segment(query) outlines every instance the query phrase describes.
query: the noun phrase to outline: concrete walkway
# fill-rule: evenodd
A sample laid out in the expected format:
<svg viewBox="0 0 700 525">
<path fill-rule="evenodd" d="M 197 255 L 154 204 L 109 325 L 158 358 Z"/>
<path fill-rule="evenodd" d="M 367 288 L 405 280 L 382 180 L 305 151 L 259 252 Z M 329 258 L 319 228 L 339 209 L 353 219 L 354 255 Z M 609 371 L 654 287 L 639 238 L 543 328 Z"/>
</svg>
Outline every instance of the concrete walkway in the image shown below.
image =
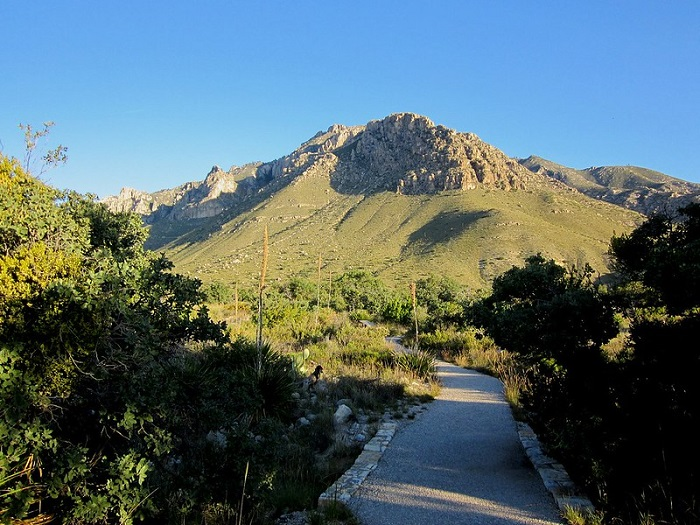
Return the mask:
<svg viewBox="0 0 700 525">
<path fill-rule="evenodd" d="M 414 421 L 399 430 L 391 438 L 390 446 L 382 446 L 382 456 L 376 459 L 376 467 L 363 474 L 361 483 L 349 499 L 349 505 L 364 525 L 417 524 L 445 525 L 462 524 L 563 524 L 556 501 L 526 455 L 509 407 L 503 395 L 501 382 L 495 378 L 438 361 L 438 374 L 443 384 L 440 396 Z"/>
</svg>

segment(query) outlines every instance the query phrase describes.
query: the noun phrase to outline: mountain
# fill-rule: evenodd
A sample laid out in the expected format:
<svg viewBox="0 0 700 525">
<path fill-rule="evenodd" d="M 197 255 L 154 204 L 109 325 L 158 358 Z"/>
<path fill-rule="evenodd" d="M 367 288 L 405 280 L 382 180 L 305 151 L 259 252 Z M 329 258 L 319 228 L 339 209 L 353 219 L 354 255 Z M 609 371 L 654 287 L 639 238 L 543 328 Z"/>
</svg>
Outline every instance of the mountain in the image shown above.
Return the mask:
<svg viewBox="0 0 700 525">
<path fill-rule="evenodd" d="M 619 166 L 593 167 L 581 170 L 566 167 L 536 156 L 531 156 L 517 161 L 523 166 L 536 173 L 542 174 L 562 182 L 593 198 L 602 200 L 649 215 L 659 212 L 672 211 L 693 202 L 700 202 L 700 185 L 677 179 L 656 171 L 634 166 Z"/>
<path fill-rule="evenodd" d="M 114 212 L 130 211 L 142 215 L 147 225 L 162 220 L 172 220 L 176 221 L 214 217 L 228 208 L 234 200 L 255 190 L 255 173 L 260 163 L 237 167 L 233 167 L 226 173 L 220 167 L 214 166 L 203 181 L 187 183 L 172 189 L 161 190 L 151 194 L 130 188 L 123 188 L 118 196 L 110 196 L 104 199 L 105 204 Z"/>
<path fill-rule="evenodd" d="M 604 186 L 605 177 L 623 185 L 617 173 L 574 171 L 534 157 L 517 161 L 470 133 L 461 133 L 436 124 L 421 115 L 400 113 L 359 126 L 334 125 L 311 138 L 293 152 L 272 162 L 250 164 L 225 171 L 215 166 L 203 180 L 147 195 L 128 188 L 105 201 L 112 210 L 131 210 L 141 213 L 150 229 L 149 248 L 166 252 L 180 272 L 191 273 L 206 281 L 254 283 L 259 271 L 264 225 L 269 226 L 269 278 L 285 279 L 294 275 L 317 276 L 320 255 L 326 276 L 354 269 L 368 269 L 397 284 L 432 274 L 444 274 L 474 288 L 487 287 L 493 278 L 538 251 L 566 265 L 589 263 L 603 275 L 607 272 L 606 252 L 611 235 L 629 231 L 644 218 L 640 213 L 584 194 L 587 183 L 592 190 Z"/>
</svg>

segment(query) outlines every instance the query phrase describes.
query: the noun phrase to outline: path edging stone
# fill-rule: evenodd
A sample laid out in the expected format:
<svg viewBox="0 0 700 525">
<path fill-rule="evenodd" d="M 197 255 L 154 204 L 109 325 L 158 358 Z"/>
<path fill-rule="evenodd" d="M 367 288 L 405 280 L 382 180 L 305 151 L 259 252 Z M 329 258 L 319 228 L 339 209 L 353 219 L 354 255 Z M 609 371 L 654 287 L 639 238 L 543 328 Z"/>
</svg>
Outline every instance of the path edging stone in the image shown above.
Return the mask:
<svg viewBox="0 0 700 525">
<path fill-rule="evenodd" d="M 562 513 L 569 509 L 584 513 L 596 511 L 594 505 L 577 487 L 571 480 L 562 464 L 543 453 L 537 435 L 527 423 L 516 421 L 518 435 L 526 455 L 542 480 L 545 487 L 553 497 L 557 506 Z M 324 491 L 318 498 L 318 507 L 337 501 L 346 505 L 371 472 L 376 469 L 383 453 L 388 447 L 398 428 L 398 422 L 384 419 L 372 439 L 365 444 L 362 451 L 353 464 L 341 477 Z"/>
<path fill-rule="evenodd" d="M 569 508 L 581 512 L 594 512 L 595 508 L 591 501 L 583 495 L 569 477 L 564 467 L 560 463 L 543 453 L 538 439 L 535 433 L 527 423 L 521 422 L 516 422 L 519 437 L 528 458 L 539 474 L 546 488 L 552 495 L 560 511 L 564 512 Z"/>
<path fill-rule="evenodd" d="M 364 446 L 362 451 L 353 464 L 343 475 L 319 496 L 317 505 L 322 506 L 335 501 L 347 504 L 352 496 L 360 486 L 370 472 L 374 470 L 394 435 L 398 426 L 397 421 L 382 421 L 376 433 Z"/>
</svg>

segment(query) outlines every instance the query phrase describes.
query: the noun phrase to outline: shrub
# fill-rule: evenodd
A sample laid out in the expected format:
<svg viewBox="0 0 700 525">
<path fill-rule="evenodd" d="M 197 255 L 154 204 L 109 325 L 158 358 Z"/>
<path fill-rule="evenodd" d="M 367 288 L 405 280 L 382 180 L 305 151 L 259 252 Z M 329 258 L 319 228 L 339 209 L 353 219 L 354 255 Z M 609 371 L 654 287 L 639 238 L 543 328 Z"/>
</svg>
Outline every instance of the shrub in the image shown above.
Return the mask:
<svg viewBox="0 0 700 525">
<path fill-rule="evenodd" d="M 395 358 L 397 366 L 417 378 L 425 381 L 432 380 L 436 380 L 436 367 L 434 354 L 423 351 L 409 352 L 395 354 Z"/>
</svg>

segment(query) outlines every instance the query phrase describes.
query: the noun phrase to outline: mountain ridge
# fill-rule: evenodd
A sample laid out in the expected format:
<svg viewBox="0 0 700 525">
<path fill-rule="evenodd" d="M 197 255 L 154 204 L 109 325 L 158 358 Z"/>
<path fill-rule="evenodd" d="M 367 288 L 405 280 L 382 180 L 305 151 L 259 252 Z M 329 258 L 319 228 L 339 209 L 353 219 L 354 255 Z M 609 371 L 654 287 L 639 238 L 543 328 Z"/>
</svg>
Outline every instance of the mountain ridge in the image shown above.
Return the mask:
<svg viewBox="0 0 700 525">
<path fill-rule="evenodd" d="M 225 171 L 215 165 L 203 181 L 189 183 L 153 195 L 123 190 L 124 197 L 104 200 L 113 211 L 141 211 L 150 232 L 147 247 L 167 252 L 179 271 L 192 273 L 204 280 L 251 281 L 258 275 L 263 225 L 269 225 L 271 269 L 279 278 L 315 274 L 319 255 L 324 260 L 324 271 L 336 273 L 353 269 L 368 270 L 398 283 L 437 272 L 449 275 L 474 288 L 485 288 L 495 276 L 533 254 L 543 253 L 566 265 L 589 263 L 604 276 L 608 272 L 606 254 L 610 236 L 631 230 L 643 217 L 635 211 L 594 196 L 609 178 L 612 196 L 625 195 L 624 204 L 634 204 L 633 189 L 624 188 L 624 175 L 613 170 L 592 172 L 567 168 L 536 157 L 515 160 L 474 134 L 458 132 L 433 123 L 429 118 L 410 113 L 398 113 L 362 126 L 333 125 L 302 143 L 294 152 L 269 162 L 257 162 Z M 635 180 L 651 188 L 645 198 L 668 191 L 668 180 L 639 171 Z"/>
<path fill-rule="evenodd" d="M 360 163 L 364 171 L 375 174 L 374 180 L 369 180 L 341 165 L 334 175 L 335 187 L 342 191 L 373 191 L 379 189 L 404 193 L 434 193 L 438 191 L 474 189 L 478 183 L 509 189 L 522 189 L 534 180 L 531 173 L 554 180 L 594 198 L 634 210 L 646 215 L 671 208 L 677 208 L 699 199 L 700 185 L 637 166 L 605 166 L 576 169 L 533 155 L 523 159 L 511 158 L 473 133 L 458 132 L 433 123 L 429 118 L 411 113 L 397 113 L 361 126 L 332 125 L 325 131 L 319 131 L 290 154 L 268 162 L 253 162 L 224 171 L 215 165 L 202 181 L 191 181 L 172 188 L 150 193 L 124 187 L 118 196 L 107 196 L 103 201 L 114 211 L 132 211 L 142 215 L 147 224 L 164 219 L 176 220 L 205 218 L 221 213 L 230 205 L 235 196 L 246 198 L 270 182 L 293 178 L 305 172 L 329 174 L 338 168 L 338 159 Z M 403 144 L 395 142 L 408 136 L 414 139 Z M 377 146 L 392 140 L 389 150 Z M 402 134 L 394 132 L 401 127 L 410 132 Z M 515 165 L 520 165 L 529 172 L 518 171 Z M 461 150 L 464 155 L 454 155 Z"/>
<path fill-rule="evenodd" d="M 608 202 L 649 215 L 660 212 L 673 210 L 685 206 L 690 203 L 700 201 L 700 185 L 672 177 L 660 172 L 637 166 L 595 166 L 583 169 L 570 168 L 536 156 L 531 156 L 524 159 L 518 159 L 519 163 L 534 172 L 539 173 L 560 181 L 590 197 Z"/>
</svg>

